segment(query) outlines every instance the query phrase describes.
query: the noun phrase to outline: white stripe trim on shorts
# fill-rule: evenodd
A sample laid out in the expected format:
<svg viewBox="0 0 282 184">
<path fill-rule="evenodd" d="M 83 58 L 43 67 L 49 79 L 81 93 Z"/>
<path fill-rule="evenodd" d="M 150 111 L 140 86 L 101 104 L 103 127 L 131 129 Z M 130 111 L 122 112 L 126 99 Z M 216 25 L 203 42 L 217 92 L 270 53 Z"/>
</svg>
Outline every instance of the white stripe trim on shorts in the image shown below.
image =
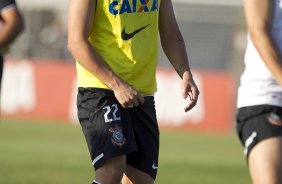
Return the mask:
<svg viewBox="0 0 282 184">
<path fill-rule="evenodd" d="M 92 165 L 93 165 L 102 158 L 104 157 L 104 154 L 102 153 L 95 158 L 94 159 L 92 163 Z"/>
<path fill-rule="evenodd" d="M 257 138 L 257 132 L 253 131 L 255 132 L 251 132 L 253 133 L 247 138 L 245 142 L 244 155 L 247 155 L 248 153 L 248 149 L 249 147 L 253 142 L 255 138 L 256 136 Z"/>
</svg>

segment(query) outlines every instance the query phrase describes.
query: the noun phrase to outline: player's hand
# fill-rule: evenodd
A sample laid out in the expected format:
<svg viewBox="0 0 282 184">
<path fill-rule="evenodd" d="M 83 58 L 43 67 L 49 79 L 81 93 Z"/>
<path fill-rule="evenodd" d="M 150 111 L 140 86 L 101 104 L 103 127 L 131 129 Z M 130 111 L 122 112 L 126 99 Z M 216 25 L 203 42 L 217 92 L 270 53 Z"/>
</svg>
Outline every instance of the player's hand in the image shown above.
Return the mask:
<svg viewBox="0 0 282 184">
<path fill-rule="evenodd" d="M 125 108 L 131 108 L 139 106 L 144 104 L 145 100 L 141 93 L 140 93 L 131 86 L 125 83 L 122 84 L 117 87 L 118 88 L 113 89 L 115 96 L 121 105 Z"/>
<path fill-rule="evenodd" d="M 192 76 L 189 72 L 185 72 L 183 75 L 182 82 L 182 95 L 184 99 L 188 99 L 186 98 L 189 97 L 189 101 L 190 100 L 186 106 L 184 107 L 184 111 L 186 112 L 190 110 L 196 105 L 198 98 L 198 97 L 200 93 L 194 81 Z"/>
</svg>

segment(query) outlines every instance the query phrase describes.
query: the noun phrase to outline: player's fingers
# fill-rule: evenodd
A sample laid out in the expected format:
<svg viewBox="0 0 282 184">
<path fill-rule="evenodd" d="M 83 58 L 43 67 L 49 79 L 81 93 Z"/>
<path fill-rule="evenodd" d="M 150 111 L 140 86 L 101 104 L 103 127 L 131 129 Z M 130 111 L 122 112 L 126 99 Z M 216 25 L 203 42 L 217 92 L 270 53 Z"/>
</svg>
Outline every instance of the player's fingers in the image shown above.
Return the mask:
<svg viewBox="0 0 282 184">
<path fill-rule="evenodd" d="M 132 100 L 132 103 L 134 107 L 140 106 L 139 105 L 138 98 L 136 98 Z"/>
<path fill-rule="evenodd" d="M 129 102 L 125 102 L 120 104 L 124 107 L 123 108 L 127 109 L 128 108 L 133 108 L 133 103 Z"/>
<path fill-rule="evenodd" d="M 192 101 L 188 101 L 190 102 L 185 106 L 184 111 L 186 112 L 190 110 L 196 105 L 197 101 L 191 100 Z"/>
<path fill-rule="evenodd" d="M 182 95 L 183 99 L 185 99 L 189 96 L 188 91 L 189 91 L 188 87 L 183 87 L 182 90 Z"/>
<path fill-rule="evenodd" d="M 189 98 L 191 101 L 194 100 L 194 96 L 195 96 L 193 92 L 191 91 L 189 91 L 188 94 Z"/>
<path fill-rule="evenodd" d="M 145 101 L 143 96 L 139 93 L 135 95 L 129 100 L 127 107 L 130 108 L 136 107 L 145 103 L 143 102 Z"/>
<path fill-rule="evenodd" d="M 198 97 L 200 93 L 198 89 L 199 88 L 193 87 L 189 93 L 190 99 L 194 101 L 197 101 Z"/>
<path fill-rule="evenodd" d="M 140 94 L 138 94 L 137 98 L 140 105 L 142 105 L 146 102 L 145 101 L 144 97 Z"/>
<path fill-rule="evenodd" d="M 196 88 L 192 88 L 192 91 L 189 92 L 190 101 L 188 103 L 185 107 L 184 109 L 185 111 L 186 112 L 190 110 L 196 105 L 198 100 L 199 90 Z"/>
</svg>

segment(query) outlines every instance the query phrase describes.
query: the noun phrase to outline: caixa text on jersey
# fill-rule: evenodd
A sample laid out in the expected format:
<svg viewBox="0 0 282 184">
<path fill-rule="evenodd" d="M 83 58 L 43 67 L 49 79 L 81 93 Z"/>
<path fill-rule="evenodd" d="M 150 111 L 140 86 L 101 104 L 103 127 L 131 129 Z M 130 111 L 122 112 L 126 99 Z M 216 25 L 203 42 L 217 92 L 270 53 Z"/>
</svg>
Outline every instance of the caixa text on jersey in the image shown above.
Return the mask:
<svg viewBox="0 0 282 184">
<path fill-rule="evenodd" d="M 109 5 L 109 9 L 110 13 L 114 15 L 128 13 L 132 13 L 147 12 L 151 12 L 158 11 L 159 7 L 159 0 L 151 0 L 151 2 L 147 0 L 113 0 Z"/>
</svg>

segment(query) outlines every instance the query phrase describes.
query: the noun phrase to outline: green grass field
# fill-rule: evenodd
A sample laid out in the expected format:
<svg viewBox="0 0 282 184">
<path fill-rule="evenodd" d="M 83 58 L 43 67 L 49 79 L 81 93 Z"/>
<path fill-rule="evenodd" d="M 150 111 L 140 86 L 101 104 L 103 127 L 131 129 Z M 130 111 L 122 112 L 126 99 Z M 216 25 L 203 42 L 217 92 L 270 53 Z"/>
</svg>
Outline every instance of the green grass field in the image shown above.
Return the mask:
<svg viewBox="0 0 282 184">
<path fill-rule="evenodd" d="M 90 184 L 93 178 L 94 174 L 86 146 L 80 126 L 72 125 L 41 122 L 2 121 L 0 125 L 0 184 Z M 186 132 L 161 131 L 161 145 L 158 176 L 155 184 L 246 184 L 251 183 L 248 174 L 245 161 L 242 154 L 242 148 L 234 134 L 230 135 L 214 135 Z"/>
</svg>

